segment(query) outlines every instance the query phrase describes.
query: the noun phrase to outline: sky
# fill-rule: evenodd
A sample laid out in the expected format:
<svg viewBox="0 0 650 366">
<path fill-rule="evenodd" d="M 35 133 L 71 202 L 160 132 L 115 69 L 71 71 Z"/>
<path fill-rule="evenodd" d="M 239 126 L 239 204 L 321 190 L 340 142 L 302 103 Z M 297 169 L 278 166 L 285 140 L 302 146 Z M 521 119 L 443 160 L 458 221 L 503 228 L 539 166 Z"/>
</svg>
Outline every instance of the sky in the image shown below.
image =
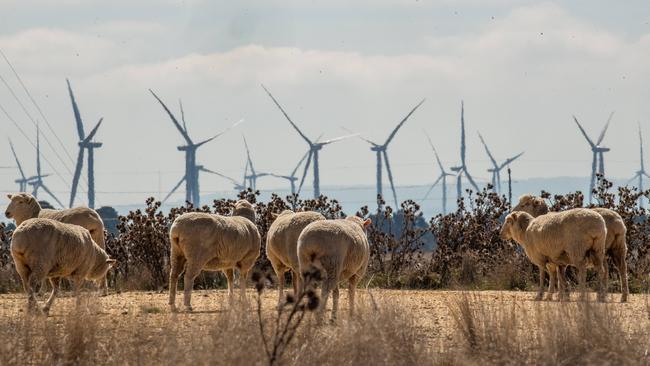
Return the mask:
<svg viewBox="0 0 650 366">
<path fill-rule="evenodd" d="M 33 105 L 6 62 L 0 56 L 0 74 L 9 86 L 0 82 L 0 104 L 28 136 L 24 136 L 7 116 L 0 112 L 0 140 L 11 138 L 28 176 L 35 171 L 35 121 L 39 121 L 48 141 L 42 141 L 47 185 L 67 203 L 78 139 L 65 79 L 70 78 L 87 132 L 101 117 L 105 118 L 95 138 L 105 145 L 95 153 L 97 205 L 139 203 L 148 195 L 166 193 L 184 174 L 184 156 L 176 148 L 184 140 L 147 89 L 153 89 L 178 116 L 181 98 L 190 135 L 197 141 L 211 136 L 243 118 L 243 123 L 199 149 L 197 161 L 206 167 L 237 178 L 243 174 L 245 152 L 241 136 L 245 134 L 257 170 L 283 174 L 290 172 L 308 147 L 260 87 L 264 83 L 308 137 L 332 138 L 354 132 L 374 141 L 383 142 L 397 123 L 422 99 L 427 99 L 402 128 L 388 148 L 396 186 L 429 184 L 440 174 L 424 134 L 429 134 L 447 168 L 459 163 L 460 105 L 464 99 L 468 143 L 467 160 L 470 172 L 482 182 L 488 181 L 490 163 L 477 135 L 480 131 L 498 161 L 526 151 L 512 167 L 515 179 L 589 176 L 591 164 L 590 149 L 571 118 L 575 115 L 595 140 L 612 110 L 616 112 L 602 144 L 612 149 L 606 156 L 606 172 L 610 177 L 630 178 L 639 167 L 637 124 L 643 126 L 645 138 L 650 140 L 650 6 L 644 0 L 629 0 L 624 3 L 607 1 L 422 0 L 302 1 L 115 0 L 110 2 L 82 0 L 7 0 L 0 2 L 0 49 L 12 64 L 45 117 Z M 375 156 L 365 141 L 353 138 L 326 146 L 320 154 L 321 187 L 371 185 L 375 183 Z M 0 192 L 16 191 L 17 170 L 7 143 L 0 154 Z M 233 185 L 217 176 L 200 176 L 203 192 L 229 191 Z M 286 188 L 285 181 L 269 178 L 258 181 L 258 189 Z M 79 204 L 85 201 L 86 180 L 84 167 Z M 182 189 L 172 199 L 183 200 Z"/>
</svg>

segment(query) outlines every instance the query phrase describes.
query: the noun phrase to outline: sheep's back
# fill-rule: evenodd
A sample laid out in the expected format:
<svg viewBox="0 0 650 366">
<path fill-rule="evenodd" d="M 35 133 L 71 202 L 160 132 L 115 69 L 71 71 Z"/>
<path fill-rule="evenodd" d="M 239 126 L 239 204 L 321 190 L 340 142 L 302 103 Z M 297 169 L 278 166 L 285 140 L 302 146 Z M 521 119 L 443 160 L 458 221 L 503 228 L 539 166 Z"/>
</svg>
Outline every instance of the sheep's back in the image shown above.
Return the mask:
<svg viewBox="0 0 650 366">
<path fill-rule="evenodd" d="M 302 232 L 299 237 L 298 244 L 298 252 L 299 256 L 302 260 L 306 253 L 317 253 L 317 256 L 324 257 L 333 257 L 343 260 L 342 267 L 356 267 L 360 266 L 367 261 L 368 251 L 368 243 L 364 233 L 360 226 L 345 220 L 324 220 L 310 223 Z"/>
<path fill-rule="evenodd" d="M 627 230 L 625 223 L 622 218 L 617 212 L 610 209 L 604 208 L 593 208 L 592 210 L 596 212 L 601 215 L 605 222 L 607 230 L 606 249 L 610 249 L 615 243 L 615 240 L 617 236 L 625 237 Z M 623 244 L 626 241 L 622 241 Z"/>
<path fill-rule="evenodd" d="M 605 221 L 599 214 L 589 209 L 578 208 L 556 213 L 551 213 L 534 218 L 530 223 L 525 235 L 534 242 L 537 249 L 546 254 L 553 255 L 555 251 L 563 249 L 567 244 L 590 243 L 596 238 L 606 235 Z"/>
<path fill-rule="evenodd" d="M 267 254 L 272 253 L 284 261 L 285 263 L 297 268 L 298 263 L 297 250 L 297 245 L 298 239 L 304 228 L 313 222 L 326 219 L 323 215 L 319 213 L 310 211 L 294 213 L 290 211 L 288 212 L 283 212 L 271 225 L 267 234 L 267 244 L 266 248 Z"/>
<path fill-rule="evenodd" d="M 46 218 L 69 224 L 81 226 L 89 230 L 100 229 L 103 231 L 103 222 L 100 216 L 95 210 L 85 207 L 77 207 L 73 208 L 60 210 L 42 209 L 39 213 L 39 218 Z"/>
</svg>

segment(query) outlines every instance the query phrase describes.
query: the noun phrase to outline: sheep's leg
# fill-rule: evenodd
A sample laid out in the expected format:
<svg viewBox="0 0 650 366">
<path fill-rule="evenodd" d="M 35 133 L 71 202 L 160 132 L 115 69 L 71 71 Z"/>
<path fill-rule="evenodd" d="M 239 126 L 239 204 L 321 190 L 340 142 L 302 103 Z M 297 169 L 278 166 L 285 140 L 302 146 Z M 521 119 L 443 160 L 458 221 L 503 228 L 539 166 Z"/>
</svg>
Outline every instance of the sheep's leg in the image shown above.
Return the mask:
<svg viewBox="0 0 650 366">
<path fill-rule="evenodd" d="M 331 318 L 331 322 L 335 322 L 337 318 L 338 309 L 340 293 L 338 283 L 334 284 L 332 300 L 333 304 Z"/>
<path fill-rule="evenodd" d="M 599 302 L 605 302 L 607 293 L 607 270 L 605 269 L 607 264 L 604 260 L 604 256 L 594 256 L 594 265 L 599 276 L 600 280 L 597 298 Z"/>
<path fill-rule="evenodd" d="M 354 317 L 355 307 L 355 296 L 356 288 L 360 278 L 355 275 L 356 276 L 353 276 L 348 280 L 349 284 L 349 311 L 350 317 Z"/>
<path fill-rule="evenodd" d="M 292 270 L 291 272 L 292 278 L 292 283 L 293 287 L 294 295 L 296 298 L 302 291 L 302 284 L 301 277 L 297 271 Z"/>
<path fill-rule="evenodd" d="M 182 272 L 186 261 L 183 255 L 176 255 L 172 254 L 170 262 L 170 266 L 169 289 L 169 305 L 172 312 L 176 312 L 177 310 L 175 303 L 177 288 L 178 284 L 178 280 Z"/>
<path fill-rule="evenodd" d="M 229 300 L 232 304 L 234 297 L 234 291 L 233 287 L 234 281 L 234 269 L 232 268 L 228 268 L 230 269 L 226 269 L 223 271 L 226 277 L 227 281 Z"/>
<path fill-rule="evenodd" d="M 81 291 L 81 288 L 84 282 L 84 277 L 75 276 L 70 279 L 72 284 L 73 294 L 75 298 L 75 303 L 78 310 L 82 304 L 81 300 L 82 300 L 80 295 Z"/>
<path fill-rule="evenodd" d="M 245 303 L 247 303 L 246 292 L 246 287 L 247 283 L 248 275 L 250 268 L 245 269 L 241 268 L 240 267 L 239 274 L 240 290 L 241 296 L 241 300 Z"/>
<path fill-rule="evenodd" d="M 52 291 L 50 296 L 47 301 L 43 309 L 44 314 L 48 314 L 50 309 L 59 290 L 60 278 L 56 277 L 57 278 L 51 278 L 49 279 L 52 287 Z"/>
<path fill-rule="evenodd" d="M 539 272 L 539 288 L 537 294 L 535 298 L 535 301 L 539 301 L 543 299 L 544 289 L 544 282 L 546 270 L 545 269 L 545 265 L 540 265 L 538 266 Z"/>
<path fill-rule="evenodd" d="M 559 299 L 560 301 L 564 301 L 569 300 L 568 291 L 567 286 L 568 286 L 567 282 L 566 273 L 566 266 L 559 266 L 557 272 L 558 277 L 559 295 Z"/>
<path fill-rule="evenodd" d="M 331 287 L 331 281 L 327 280 L 323 282 L 321 292 L 321 303 L 319 307 L 318 316 L 318 322 L 321 324 L 326 310 L 327 302 L 329 294 Z"/>
<path fill-rule="evenodd" d="M 30 312 L 36 308 L 37 308 L 37 305 L 35 297 L 33 293 L 32 288 L 30 283 L 31 271 L 29 268 L 18 261 L 15 261 L 16 270 L 21 278 L 22 284 L 23 284 L 23 288 L 28 298 L 27 311 Z"/>
<path fill-rule="evenodd" d="M 192 262 L 188 261 L 186 267 L 184 277 L 184 305 L 185 311 L 192 312 L 191 301 L 191 296 L 193 288 L 194 281 L 196 277 L 201 273 L 202 266 Z"/>
<path fill-rule="evenodd" d="M 617 269 L 619 273 L 620 282 L 621 290 L 621 302 L 626 302 L 629 294 L 628 281 L 627 269 L 626 258 L 626 250 L 624 249 L 613 252 L 612 258 Z"/>
<path fill-rule="evenodd" d="M 285 275 L 286 269 L 287 268 L 278 266 L 279 267 L 273 266 L 274 268 L 275 273 L 278 280 L 278 307 L 282 306 L 283 302 L 285 279 Z"/>
<path fill-rule="evenodd" d="M 549 274 L 549 280 L 548 293 L 546 299 L 547 300 L 553 300 L 553 296 L 556 290 L 557 276 L 557 271 L 559 270 L 559 266 L 554 265 L 550 263 L 546 265 L 547 270 Z"/>
<path fill-rule="evenodd" d="M 577 265 L 578 273 L 579 286 L 580 292 L 580 300 L 582 301 L 586 301 L 587 299 L 586 288 L 586 266 L 583 260 L 582 262 Z"/>
</svg>

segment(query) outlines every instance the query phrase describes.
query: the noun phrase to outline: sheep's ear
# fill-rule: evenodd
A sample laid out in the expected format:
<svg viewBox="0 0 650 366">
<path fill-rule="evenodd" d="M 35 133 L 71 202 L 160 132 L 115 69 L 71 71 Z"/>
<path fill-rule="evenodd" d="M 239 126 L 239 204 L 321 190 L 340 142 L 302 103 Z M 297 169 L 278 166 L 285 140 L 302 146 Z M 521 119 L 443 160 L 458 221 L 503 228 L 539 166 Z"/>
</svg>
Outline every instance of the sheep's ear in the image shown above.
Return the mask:
<svg viewBox="0 0 650 366">
<path fill-rule="evenodd" d="M 363 227 L 366 228 L 372 224 L 372 220 L 370 218 L 366 219 L 363 223 Z"/>
<path fill-rule="evenodd" d="M 7 198 L 11 200 L 12 199 L 12 195 L 10 194 L 5 195 L 7 196 Z"/>
<path fill-rule="evenodd" d="M 111 268 L 116 266 L 117 265 L 117 261 L 114 259 L 110 258 L 106 260 L 106 262 Z"/>
<path fill-rule="evenodd" d="M 514 212 L 509 216 L 513 219 L 511 220 L 517 221 L 518 216 L 517 212 Z"/>
</svg>

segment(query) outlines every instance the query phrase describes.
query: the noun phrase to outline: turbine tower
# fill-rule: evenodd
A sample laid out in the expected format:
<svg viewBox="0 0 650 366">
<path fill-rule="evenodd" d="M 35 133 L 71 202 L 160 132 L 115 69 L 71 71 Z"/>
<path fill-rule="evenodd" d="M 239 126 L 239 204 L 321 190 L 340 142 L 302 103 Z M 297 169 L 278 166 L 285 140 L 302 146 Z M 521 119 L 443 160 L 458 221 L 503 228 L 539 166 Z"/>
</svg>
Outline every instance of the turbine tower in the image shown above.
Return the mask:
<svg viewBox="0 0 650 366">
<path fill-rule="evenodd" d="M 306 142 L 309 146 L 308 155 L 303 174 L 298 190 L 298 194 L 300 192 L 313 159 L 313 180 L 314 198 L 318 198 L 320 195 L 320 183 L 319 160 L 319 152 L 323 147 L 332 143 L 340 141 L 357 135 L 347 135 L 320 142 L 318 140 L 314 141 L 310 140 L 296 125 L 269 91 L 262 84 L 262 87 L 280 110 L 291 125 Z"/>
<path fill-rule="evenodd" d="M 638 179 L 638 186 L 639 192 L 643 192 L 643 177 L 650 178 L 650 175 L 645 171 L 644 162 L 643 142 L 642 137 L 641 128 L 640 123 L 638 127 L 640 154 L 640 168 L 635 174 L 633 178 L 628 181 L 627 185 L 636 179 Z M 639 206 L 643 208 L 643 195 L 639 199 Z"/>
<path fill-rule="evenodd" d="M 87 136 L 85 136 L 83 123 L 78 106 L 75 99 L 69 80 L 66 79 L 67 84 L 77 128 L 77 132 L 80 139 L 78 143 L 79 149 L 72 184 L 70 197 L 69 208 L 73 206 L 84 161 L 84 151 L 88 149 L 88 208 L 95 208 L 95 190 L 94 167 L 94 149 L 99 148 L 104 144 L 92 141 L 97 131 L 103 120 L 101 117 L 96 125 Z"/>
<path fill-rule="evenodd" d="M 615 112 L 611 112 L 605 125 L 599 136 L 598 140 L 594 143 L 574 115 L 573 118 L 580 131 L 589 144 L 592 151 L 592 168 L 589 192 L 589 202 L 592 202 L 593 191 L 595 184 L 597 172 L 603 176 L 605 175 L 604 153 L 609 151 L 611 149 L 600 145 L 604 138 L 609 125 L 614 113 Z"/>
<path fill-rule="evenodd" d="M 466 139 L 465 132 L 464 109 L 464 103 L 465 102 L 461 101 L 461 138 L 460 151 L 461 163 L 459 166 L 451 167 L 451 171 L 456 172 L 457 179 L 456 183 L 457 193 L 457 198 L 459 201 L 462 197 L 462 178 L 463 174 L 466 176 L 470 183 L 478 193 L 479 188 L 470 174 L 467 168 L 466 161 Z"/>
<path fill-rule="evenodd" d="M 399 206 L 394 185 L 393 177 L 388 157 L 387 150 L 388 146 L 395 136 L 398 131 L 415 111 L 425 100 L 423 99 L 400 121 L 390 134 L 385 142 L 381 145 L 365 138 L 360 138 L 369 143 L 371 146 L 370 150 L 376 153 L 376 181 L 377 197 L 383 197 L 383 176 L 382 172 L 383 164 L 385 164 L 388 178 L 391 188 L 396 210 Z"/>
<path fill-rule="evenodd" d="M 446 178 L 449 176 L 454 176 L 454 174 L 448 173 L 445 169 L 442 163 L 429 135 L 425 132 L 427 138 L 430 146 L 435 156 L 436 160 L 441 172 L 439 176 L 426 193 L 422 200 L 423 202 L 439 182 L 442 182 L 442 206 L 443 214 L 446 214 L 447 194 L 447 182 Z"/>
<path fill-rule="evenodd" d="M 36 153 L 37 159 L 37 174 L 27 179 L 29 184 L 33 186 L 32 195 L 36 198 L 38 198 L 38 191 L 40 187 L 62 207 L 66 207 L 62 203 L 43 182 L 43 178 L 44 178 L 50 175 L 48 174 L 43 175 L 41 172 L 40 153 L 40 130 L 37 125 Z"/>
<path fill-rule="evenodd" d="M 198 148 L 220 136 L 228 131 L 244 120 L 240 120 L 223 131 L 209 138 L 198 143 L 194 143 L 190 136 L 189 136 L 184 116 L 184 112 L 181 103 L 180 107 L 182 122 L 182 126 L 178 121 L 174 115 L 157 95 L 149 88 L 150 92 L 161 105 L 170 118 L 174 125 L 181 134 L 187 145 L 178 146 L 177 149 L 185 153 L 185 174 L 170 193 L 173 193 L 184 181 L 186 188 L 186 201 L 191 203 L 196 207 L 200 205 L 200 193 L 198 175 L 199 170 L 196 161 L 196 153 Z"/>
<path fill-rule="evenodd" d="M 491 181 L 492 186 L 494 191 L 501 195 L 501 178 L 500 174 L 501 170 L 517 159 L 525 153 L 522 152 L 505 160 L 500 166 L 490 151 L 482 135 L 478 133 L 480 140 L 484 147 L 486 152 L 490 159 L 493 167 L 487 170 L 492 174 Z"/>
<path fill-rule="evenodd" d="M 247 155 L 247 162 L 245 171 L 246 173 L 249 168 L 251 173 L 248 175 L 245 174 L 245 180 L 243 181 L 248 181 L 249 186 L 254 192 L 256 189 L 256 183 L 258 178 L 270 175 L 269 173 L 259 173 L 255 171 L 250 152 L 247 142 L 244 136 L 242 135 Z"/>
<path fill-rule="evenodd" d="M 14 147 L 10 139 L 9 138 L 9 142 L 11 150 L 16 162 L 21 178 L 15 180 L 15 183 L 18 183 L 19 187 L 19 192 L 26 192 L 27 188 L 27 184 L 29 183 L 29 179 L 25 176 L 24 171 L 15 151 Z"/>
</svg>

